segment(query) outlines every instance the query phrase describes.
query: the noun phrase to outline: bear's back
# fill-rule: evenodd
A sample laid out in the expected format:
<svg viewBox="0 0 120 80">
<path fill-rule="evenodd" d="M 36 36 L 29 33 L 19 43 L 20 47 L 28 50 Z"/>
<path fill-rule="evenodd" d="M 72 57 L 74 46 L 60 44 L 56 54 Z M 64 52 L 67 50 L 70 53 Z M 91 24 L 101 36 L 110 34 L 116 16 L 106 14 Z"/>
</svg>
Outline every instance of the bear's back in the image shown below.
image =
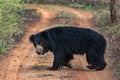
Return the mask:
<svg viewBox="0 0 120 80">
<path fill-rule="evenodd" d="M 52 34 L 50 35 L 55 35 L 60 37 L 61 36 L 72 36 L 70 37 L 81 36 L 82 34 L 82 38 L 87 36 L 88 37 L 89 35 L 90 38 L 94 38 L 102 35 L 100 35 L 100 34 L 90 29 L 85 28 L 81 28 L 72 26 L 67 26 L 61 27 L 63 26 L 60 26 L 46 30 L 50 33 Z"/>
</svg>

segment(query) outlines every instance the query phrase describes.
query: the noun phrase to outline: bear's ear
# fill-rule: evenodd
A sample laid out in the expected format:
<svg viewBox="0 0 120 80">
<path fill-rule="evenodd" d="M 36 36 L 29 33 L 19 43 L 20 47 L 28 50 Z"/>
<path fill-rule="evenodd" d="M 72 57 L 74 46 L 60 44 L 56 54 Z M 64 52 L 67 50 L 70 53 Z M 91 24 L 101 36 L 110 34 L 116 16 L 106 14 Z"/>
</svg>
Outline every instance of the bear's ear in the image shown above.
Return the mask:
<svg viewBox="0 0 120 80">
<path fill-rule="evenodd" d="M 34 40 L 34 35 L 32 34 L 29 38 L 29 39 L 32 43 Z"/>
<path fill-rule="evenodd" d="M 48 38 L 48 33 L 49 32 L 45 31 L 43 33 L 42 31 L 42 35 L 44 38 Z"/>
</svg>

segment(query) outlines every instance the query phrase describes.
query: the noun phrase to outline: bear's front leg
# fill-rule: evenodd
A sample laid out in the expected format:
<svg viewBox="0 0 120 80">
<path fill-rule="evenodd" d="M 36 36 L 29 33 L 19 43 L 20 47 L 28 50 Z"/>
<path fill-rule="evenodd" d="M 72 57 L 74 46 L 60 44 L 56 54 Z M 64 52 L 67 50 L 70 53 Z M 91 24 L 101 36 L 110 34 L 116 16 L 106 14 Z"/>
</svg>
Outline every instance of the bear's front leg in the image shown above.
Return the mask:
<svg viewBox="0 0 120 80">
<path fill-rule="evenodd" d="M 61 65 L 65 64 L 64 63 L 64 56 L 63 55 L 59 53 L 55 53 L 53 64 L 53 66 L 47 69 L 52 70 L 56 70 L 60 69 Z"/>
</svg>

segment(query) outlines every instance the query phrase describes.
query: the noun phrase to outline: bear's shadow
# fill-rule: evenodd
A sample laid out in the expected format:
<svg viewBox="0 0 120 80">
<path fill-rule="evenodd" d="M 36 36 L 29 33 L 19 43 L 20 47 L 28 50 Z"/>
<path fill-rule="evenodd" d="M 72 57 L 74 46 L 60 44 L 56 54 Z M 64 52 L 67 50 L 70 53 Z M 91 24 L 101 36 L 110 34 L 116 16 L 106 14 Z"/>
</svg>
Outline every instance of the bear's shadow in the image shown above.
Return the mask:
<svg viewBox="0 0 120 80">
<path fill-rule="evenodd" d="M 78 68 L 74 67 L 70 69 L 65 67 L 61 68 L 63 69 L 59 69 L 62 71 L 66 70 L 64 71 L 68 70 L 66 71 L 77 71 L 86 72 L 87 71 L 88 72 L 92 72 L 96 70 L 92 70 L 81 68 L 80 68 L 76 67 Z M 33 70 L 37 70 L 41 71 L 42 69 L 42 71 L 49 70 L 47 69 L 51 66 L 45 65 L 34 65 L 29 69 Z M 58 71 L 59 71 L 59 70 L 55 70 Z"/>
<path fill-rule="evenodd" d="M 29 69 L 34 70 L 47 70 L 49 66 L 45 65 L 36 65 L 36 64 L 30 67 L 32 68 Z"/>
</svg>

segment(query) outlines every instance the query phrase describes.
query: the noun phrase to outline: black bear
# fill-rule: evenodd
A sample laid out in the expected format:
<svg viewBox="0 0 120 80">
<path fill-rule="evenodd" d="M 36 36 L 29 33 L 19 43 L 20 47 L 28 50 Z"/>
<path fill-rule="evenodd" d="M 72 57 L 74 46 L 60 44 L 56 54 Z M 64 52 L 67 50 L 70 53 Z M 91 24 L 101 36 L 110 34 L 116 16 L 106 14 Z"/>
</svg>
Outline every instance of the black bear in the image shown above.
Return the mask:
<svg viewBox="0 0 120 80">
<path fill-rule="evenodd" d="M 81 28 L 73 26 L 59 26 L 54 28 L 53 28 L 40 32 L 36 34 L 31 35 L 29 39 L 33 44 L 36 50 L 36 53 L 40 55 L 42 55 L 47 52 L 49 51 L 53 52 L 54 56 L 53 66 L 48 69 L 51 70 L 56 70 L 62 67 L 62 66 L 66 66 L 70 68 L 72 67 L 70 63 L 69 63 L 72 58 L 73 60 L 73 54 L 78 54 L 82 55 L 86 54 L 86 59 L 89 65 L 88 64 L 87 68 L 92 69 L 98 70 L 96 71 L 102 70 L 106 67 L 106 63 L 104 57 L 105 50 L 106 46 L 106 41 L 102 35 L 90 29 L 85 28 Z"/>
</svg>

